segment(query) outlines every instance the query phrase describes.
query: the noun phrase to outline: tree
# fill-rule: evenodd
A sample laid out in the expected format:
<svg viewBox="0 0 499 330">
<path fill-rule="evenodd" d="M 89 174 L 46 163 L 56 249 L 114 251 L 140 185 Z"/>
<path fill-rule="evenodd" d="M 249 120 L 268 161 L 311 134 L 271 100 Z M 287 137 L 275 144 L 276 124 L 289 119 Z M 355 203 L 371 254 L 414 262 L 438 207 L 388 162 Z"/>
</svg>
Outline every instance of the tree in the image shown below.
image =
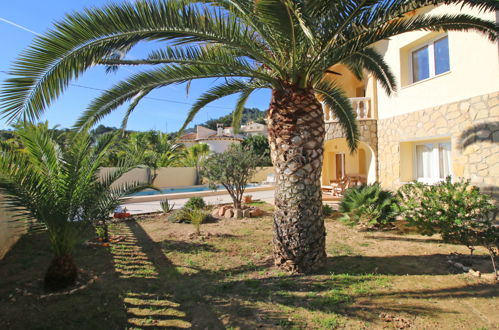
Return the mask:
<svg viewBox="0 0 499 330">
<path fill-rule="evenodd" d="M 270 148 L 268 140 L 265 136 L 254 135 L 256 136 L 251 136 L 242 141 L 242 146 L 249 148 L 254 151 L 257 155 L 261 156 L 260 161 L 256 166 L 272 166 L 270 155 Z"/>
<path fill-rule="evenodd" d="M 102 9 L 94 8 L 68 15 L 43 36 L 36 39 L 31 47 L 15 63 L 1 95 L 4 115 L 12 118 L 36 119 L 65 89 L 71 80 L 97 64 L 116 68 L 122 65 L 156 65 L 153 69 L 136 74 L 114 86 L 92 102 L 77 123 L 79 127 L 91 126 L 123 104 L 130 103 L 124 119 L 124 124 L 141 99 L 157 88 L 204 78 L 224 78 L 197 99 L 187 117 L 184 128 L 204 106 L 227 95 L 240 94 L 233 115 L 233 126 L 237 127 L 247 100 L 256 89 L 272 89 L 272 99 L 267 114 L 272 161 L 276 169 L 277 177 L 274 220 L 274 263 L 288 271 L 306 272 L 321 265 L 326 259 L 320 183 L 325 133 L 323 111 L 319 98 L 336 113 L 352 151 L 356 149 L 359 135 L 354 112 L 346 95 L 334 81 L 335 71 L 329 69 L 336 64 L 344 64 L 360 79 L 365 72 L 371 73 L 390 95 L 396 88 L 395 80 L 383 57 L 371 46 L 377 42 L 405 32 L 420 30 L 439 31 L 479 31 L 493 41 L 498 40 L 498 26 L 493 22 L 462 14 L 426 15 L 404 15 L 426 6 L 433 5 L 459 4 L 488 11 L 499 10 L 499 3 L 494 0 L 287 0 L 193 0 L 145 1 L 108 4 Z M 130 60 L 125 55 L 141 41 L 161 41 L 161 47 L 142 60 Z"/>
<path fill-rule="evenodd" d="M 214 154 L 206 160 L 202 168 L 202 176 L 206 178 L 211 185 L 221 184 L 225 187 L 232 199 L 236 214 L 241 212 L 241 203 L 244 191 L 248 182 L 255 172 L 260 159 L 253 150 L 244 147 L 238 144 L 232 144 L 229 149 L 222 153 Z"/>
<path fill-rule="evenodd" d="M 47 229 L 54 256 L 45 276 L 45 286 L 49 289 L 62 288 L 75 282 L 78 271 L 73 259 L 72 253 L 81 236 L 81 229 L 92 220 L 101 220 L 108 217 L 116 205 L 128 194 L 144 188 L 140 183 L 111 188 L 111 184 L 132 167 L 125 166 L 99 180 L 97 175 L 101 163 L 113 141 L 113 135 L 103 135 L 94 146 L 90 135 L 84 131 L 68 137 L 66 143 L 60 144 L 55 140 L 54 132 L 48 129 L 48 123 L 34 125 L 29 123 L 19 127 L 15 134 L 23 145 L 23 149 L 12 148 L 4 143 L 0 144 L 0 191 L 6 195 L 5 199 L 7 207 L 13 207 L 20 211 L 19 217 L 28 216 L 43 223 Z"/>
<path fill-rule="evenodd" d="M 210 152 L 209 146 L 205 143 L 197 143 L 187 148 L 186 148 L 179 159 L 178 164 L 183 165 L 181 166 L 195 167 L 196 171 L 196 177 L 195 181 L 196 185 L 200 183 L 200 168 L 205 160 L 208 156 Z"/>
</svg>

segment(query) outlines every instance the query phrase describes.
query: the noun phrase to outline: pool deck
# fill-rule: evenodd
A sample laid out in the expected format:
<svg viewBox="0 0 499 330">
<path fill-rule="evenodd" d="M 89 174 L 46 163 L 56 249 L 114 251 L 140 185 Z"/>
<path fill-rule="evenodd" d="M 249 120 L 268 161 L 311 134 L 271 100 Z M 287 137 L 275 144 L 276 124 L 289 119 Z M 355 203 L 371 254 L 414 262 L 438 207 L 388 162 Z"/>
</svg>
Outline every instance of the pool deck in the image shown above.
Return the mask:
<svg viewBox="0 0 499 330">
<path fill-rule="evenodd" d="M 124 205 L 130 214 L 141 214 L 161 211 L 160 201 L 167 197 L 170 202 L 175 204 L 174 209 L 178 209 L 184 206 L 190 197 L 197 196 L 201 196 L 207 204 L 212 205 L 224 204 L 233 202 L 230 196 L 225 189 L 216 192 L 217 194 L 206 195 L 207 192 L 161 195 L 155 195 L 154 200 L 150 200 L 152 196 L 143 196 L 134 198 Z M 274 190 L 273 187 L 271 189 L 247 188 L 244 195 L 252 195 L 254 200 L 261 200 L 273 204 L 274 200 Z"/>
</svg>

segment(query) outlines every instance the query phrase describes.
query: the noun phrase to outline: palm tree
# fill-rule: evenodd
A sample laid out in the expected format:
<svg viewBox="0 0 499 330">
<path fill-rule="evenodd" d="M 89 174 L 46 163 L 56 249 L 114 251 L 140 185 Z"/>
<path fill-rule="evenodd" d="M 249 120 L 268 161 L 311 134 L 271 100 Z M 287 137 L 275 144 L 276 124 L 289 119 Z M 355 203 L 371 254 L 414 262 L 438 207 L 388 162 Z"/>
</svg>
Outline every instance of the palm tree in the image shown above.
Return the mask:
<svg viewBox="0 0 499 330">
<path fill-rule="evenodd" d="M 352 151 L 356 148 L 359 135 L 353 110 L 343 91 L 330 79 L 324 79 L 335 72 L 329 68 L 341 62 L 360 78 L 364 72 L 372 74 L 389 94 L 396 88 L 394 78 L 383 58 L 371 45 L 395 35 L 415 30 L 444 31 L 479 31 L 493 41 L 498 40 L 498 29 L 495 23 L 465 14 L 408 16 L 404 14 L 429 5 L 460 4 L 486 11 L 498 10 L 497 0 L 193 0 L 143 1 L 109 4 L 101 9 L 93 8 L 67 16 L 23 53 L 10 72 L 13 77 L 7 80 L 3 88 L 2 103 L 4 114 L 10 118 L 36 119 L 65 89 L 70 81 L 97 64 L 115 67 L 122 65 L 156 65 L 153 69 L 132 75 L 95 99 L 77 123 L 79 127 L 92 125 L 124 103 L 130 102 L 124 124 L 142 98 L 156 88 L 204 78 L 225 78 L 199 97 L 188 114 L 184 128 L 206 104 L 228 95 L 240 94 L 233 114 L 234 127 L 238 125 L 245 103 L 253 91 L 264 88 L 272 89 L 272 97 L 267 116 L 272 159 L 277 173 L 274 222 L 274 256 L 276 265 L 290 271 L 306 272 L 320 265 L 325 259 L 325 232 L 322 215 L 320 180 L 325 132 L 322 107 L 319 98 L 337 114 Z M 161 41 L 161 47 L 141 60 L 127 60 L 126 53 L 141 41 Z"/>
<path fill-rule="evenodd" d="M 135 163 L 146 165 L 153 172 L 149 180 L 152 184 L 157 175 L 157 169 L 161 167 L 167 167 L 172 166 L 182 160 L 184 154 L 184 150 L 181 145 L 176 143 L 168 134 L 154 131 L 150 131 L 146 132 L 135 132 L 130 135 L 128 141 L 124 146 L 121 156 L 133 159 Z"/>
<path fill-rule="evenodd" d="M 183 165 L 181 166 L 195 167 L 196 171 L 196 176 L 195 183 L 196 185 L 200 183 L 200 168 L 203 162 L 207 158 L 210 153 L 210 149 L 207 143 L 197 143 L 183 150 L 182 157 L 179 158 L 178 164 Z"/>
<path fill-rule="evenodd" d="M 57 289 L 70 285 L 75 281 L 78 271 L 71 253 L 81 237 L 81 230 L 90 220 L 101 221 L 108 217 L 115 207 L 121 203 L 126 195 L 144 188 L 143 183 L 133 183 L 114 187 L 110 186 L 132 167 L 128 165 L 124 166 L 98 180 L 99 167 L 114 139 L 112 135 L 103 136 L 94 144 L 89 134 L 82 132 L 69 137 L 65 144 L 59 144 L 53 131 L 48 129 L 48 123 L 35 125 L 31 124 L 20 125 L 15 133 L 23 149 L 13 148 L 4 142 L 0 146 L 0 191 L 5 194 L 6 206 L 20 210 L 19 217 L 28 216 L 44 224 L 48 232 L 54 256 L 45 276 L 45 286 L 49 289 Z"/>
</svg>

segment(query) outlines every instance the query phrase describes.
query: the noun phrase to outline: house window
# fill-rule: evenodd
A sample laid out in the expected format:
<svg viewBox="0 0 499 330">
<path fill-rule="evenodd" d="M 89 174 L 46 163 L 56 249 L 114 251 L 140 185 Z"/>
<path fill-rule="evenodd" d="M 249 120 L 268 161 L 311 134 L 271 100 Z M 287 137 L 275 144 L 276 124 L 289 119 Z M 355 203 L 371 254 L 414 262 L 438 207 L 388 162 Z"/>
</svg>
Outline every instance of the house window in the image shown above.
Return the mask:
<svg viewBox="0 0 499 330">
<path fill-rule="evenodd" d="M 451 175 L 451 144 L 449 140 L 444 142 L 435 143 L 415 144 L 416 178 L 417 180 L 422 182 L 431 183 L 440 181 Z"/>
<path fill-rule="evenodd" d="M 432 41 L 422 46 L 411 52 L 412 82 L 417 82 L 450 71 L 449 48 L 447 36 L 440 38 Z"/>
</svg>

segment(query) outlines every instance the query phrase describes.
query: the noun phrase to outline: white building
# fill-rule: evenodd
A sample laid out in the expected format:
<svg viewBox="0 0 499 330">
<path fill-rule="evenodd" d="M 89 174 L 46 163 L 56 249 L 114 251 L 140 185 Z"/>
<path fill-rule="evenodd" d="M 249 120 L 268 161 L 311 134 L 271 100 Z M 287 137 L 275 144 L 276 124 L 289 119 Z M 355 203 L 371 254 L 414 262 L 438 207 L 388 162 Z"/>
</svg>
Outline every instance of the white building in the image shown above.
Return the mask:
<svg viewBox="0 0 499 330">
<path fill-rule="evenodd" d="M 264 136 L 268 136 L 268 132 L 267 125 L 262 124 L 253 122 L 251 122 L 246 125 L 242 125 L 240 130 L 248 136 L 254 136 L 259 135 Z"/>
<path fill-rule="evenodd" d="M 240 143 L 243 139 L 243 137 L 237 134 L 234 134 L 234 131 L 232 127 L 223 128 L 222 125 L 218 125 L 217 131 L 198 125 L 196 128 L 196 132 L 183 135 L 179 138 L 178 142 L 183 144 L 187 147 L 197 143 L 204 143 L 208 145 L 212 153 L 219 153 L 223 152 L 227 150 L 231 144 L 236 143 Z"/>
</svg>

